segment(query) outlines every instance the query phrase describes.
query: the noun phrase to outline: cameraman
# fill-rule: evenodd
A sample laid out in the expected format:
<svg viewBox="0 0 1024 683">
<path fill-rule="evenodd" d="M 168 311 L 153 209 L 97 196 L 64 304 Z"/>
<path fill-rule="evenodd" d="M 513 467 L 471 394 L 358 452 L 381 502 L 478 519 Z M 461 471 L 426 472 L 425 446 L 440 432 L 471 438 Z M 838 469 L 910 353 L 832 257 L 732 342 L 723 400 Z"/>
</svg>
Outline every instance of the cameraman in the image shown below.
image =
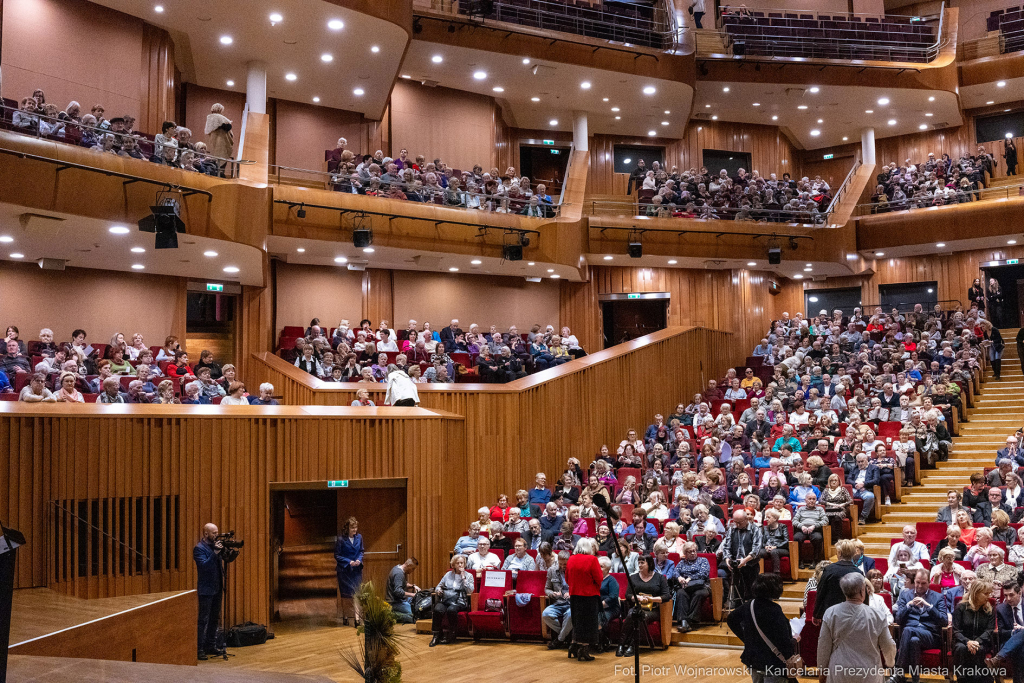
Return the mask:
<svg viewBox="0 0 1024 683">
<path fill-rule="evenodd" d="M 221 608 L 223 585 L 223 572 L 221 556 L 224 546 L 218 538 L 219 528 L 211 522 L 204 526 L 201 540 L 196 545 L 193 552 L 198 574 L 198 582 L 197 589 L 199 605 L 198 612 L 198 625 L 197 658 L 203 661 L 208 659 L 207 655 L 222 656 L 227 652 L 217 648 L 216 637 Z"/>
</svg>

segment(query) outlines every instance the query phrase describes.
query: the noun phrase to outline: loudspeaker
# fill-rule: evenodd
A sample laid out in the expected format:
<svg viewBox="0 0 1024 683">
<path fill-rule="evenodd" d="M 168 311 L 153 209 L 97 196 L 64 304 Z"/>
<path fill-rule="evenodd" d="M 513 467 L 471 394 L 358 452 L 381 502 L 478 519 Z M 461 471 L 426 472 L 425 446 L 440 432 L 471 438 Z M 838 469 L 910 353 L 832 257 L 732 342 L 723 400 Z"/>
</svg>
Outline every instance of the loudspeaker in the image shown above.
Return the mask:
<svg viewBox="0 0 1024 683">
<path fill-rule="evenodd" d="M 768 263 L 772 265 L 777 265 L 781 264 L 781 249 L 778 247 L 770 247 L 768 251 Z"/>
<path fill-rule="evenodd" d="M 521 261 L 523 257 L 523 246 L 519 244 L 505 244 L 502 249 L 503 259 L 509 261 Z"/>
<path fill-rule="evenodd" d="M 373 240 L 372 230 L 366 229 L 355 229 L 353 232 L 353 243 L 356 248 L 363 248 L 369 246 Z"/>
<path fill-rule="evenodd" d="M 734 56 L 745 56 L 745 42 L 733 42 L 733 50 Z"/>
<path fill-rule="evenodd" d="M 634 258 L 640 258 L 643 254 L 643 250 L 642 243 L 638 242 L 631 242 L 628 244 L 627 251 L 629 257 Z"/>
<path fill-rule="evenodd" d="M 140 231 L 155 233 L 155 249 L 161 249 L 178 248 L 177 233 L 186 233 L 185 225 L 178 216 L 176 212 L 176 206 L 172 204 L 164 204 L 151 207 L 152 214 L 138 221 L 138 226 Z"/>
</svg>

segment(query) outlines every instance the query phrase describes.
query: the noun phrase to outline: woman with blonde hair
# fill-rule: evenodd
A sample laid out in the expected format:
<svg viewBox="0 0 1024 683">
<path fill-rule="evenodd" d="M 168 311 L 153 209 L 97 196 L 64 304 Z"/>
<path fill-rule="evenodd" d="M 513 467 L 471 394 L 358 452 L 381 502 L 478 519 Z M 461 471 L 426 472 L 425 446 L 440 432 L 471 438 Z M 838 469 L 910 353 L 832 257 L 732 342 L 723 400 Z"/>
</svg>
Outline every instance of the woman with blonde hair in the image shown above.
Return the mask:
<svg viewBox="0 0 1024 683">
<path fill-rule="evenodd" d="M 174 383 L 170 380 L 162 380 L 157 387 L 158 404 L 180 404 L 180 400 L 174 395 Z"/>
<path fill-rule="evenodd" d="M 949 590 L 957 586 L 961 585 L 963 572 L 966 571 L 963 567 L 955 562 L 956 558 L 956 551 L 949 547 L 946 547 L 938 552 L 938 563 L 933 566 L 930 573 L 930 583 L 939 585 L 944 595 Z"/>
<path fill-rule="evenodd" d="M 975 529 L 974 544 L 968 551 L 963 560 L 971 563 L 975 570 L 983 563 L 987 561 L 987 553 L 992 544 L 993 536 L 992 529 L 988 527 L 979 527 Z"/>
<path fill-rule="evenodd" d="M 1017 530 L 1009 526 L 1009 517 L 1005 511 L 1001 510 L 994 510 L 991 515 L 991 534 L 993 540 L 1004 543 L 1008 548 L 1016 544 L 1018 537 Z"/>
<path fill-rule="evenodd" d="M 953 633 L 953 660 L 958 672 L 956 681 L 964 683 L 986 683 L 992 681 L 992 675 L 988 670 L 985 660 L 992 648 L 996 619 L 990 601 L 993 594 L 993 583 L 979 579 L 973 582 L 960 602 L 954 609 L 952 617 Z"/>
</svg>

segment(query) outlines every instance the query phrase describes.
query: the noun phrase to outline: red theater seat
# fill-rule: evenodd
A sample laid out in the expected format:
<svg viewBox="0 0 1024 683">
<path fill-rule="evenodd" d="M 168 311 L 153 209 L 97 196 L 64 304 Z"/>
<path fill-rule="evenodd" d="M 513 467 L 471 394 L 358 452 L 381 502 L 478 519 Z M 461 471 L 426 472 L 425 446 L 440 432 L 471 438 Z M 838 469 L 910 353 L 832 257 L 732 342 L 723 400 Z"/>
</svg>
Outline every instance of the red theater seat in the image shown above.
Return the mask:
<svg viewBox="0 0 1024 683">
<path fill-rule="evenodd" d="M 468 615 L 474 640 L 478 640 L 484 637 L 495 638 L 504 638 L 506 634 L 504 620 L 505 592 L 512 588 L 511 572 L 499 570 L 487 570 L 479 581 L 479 591 L 472 596 L 475 607 Z M 498 600 L 502 602 L 503 607 L 502 611 L 489 611 L 485 609 L 487 600 Z"/>
</svg>

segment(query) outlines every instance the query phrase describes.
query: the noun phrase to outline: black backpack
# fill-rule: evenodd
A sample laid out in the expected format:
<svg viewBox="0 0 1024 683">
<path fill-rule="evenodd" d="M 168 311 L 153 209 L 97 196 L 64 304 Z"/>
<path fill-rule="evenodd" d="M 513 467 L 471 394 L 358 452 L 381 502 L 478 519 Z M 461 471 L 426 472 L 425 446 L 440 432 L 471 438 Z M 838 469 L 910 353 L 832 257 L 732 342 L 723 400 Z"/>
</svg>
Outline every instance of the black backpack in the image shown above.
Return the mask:
<svg viewBox="0 0 1024 683">
<path fill-rule="evenodd" d="M 235 626 L 228 630 L 225 638 L 227 647 L 240 647 L 263 644 L 269 639 L 274 637 L 272 633 L 268 633 L 268 627 L 251 622 L 247 622 Z"/>
<path fill-rule="evenodd" d="M 433 595 L 431 591 L 427 590 L 420 590 L 413 598 L 411 604 L 412 615 L 415 620 L 418 620 L 431 618 L 433 603 Z"/>
</svg>

